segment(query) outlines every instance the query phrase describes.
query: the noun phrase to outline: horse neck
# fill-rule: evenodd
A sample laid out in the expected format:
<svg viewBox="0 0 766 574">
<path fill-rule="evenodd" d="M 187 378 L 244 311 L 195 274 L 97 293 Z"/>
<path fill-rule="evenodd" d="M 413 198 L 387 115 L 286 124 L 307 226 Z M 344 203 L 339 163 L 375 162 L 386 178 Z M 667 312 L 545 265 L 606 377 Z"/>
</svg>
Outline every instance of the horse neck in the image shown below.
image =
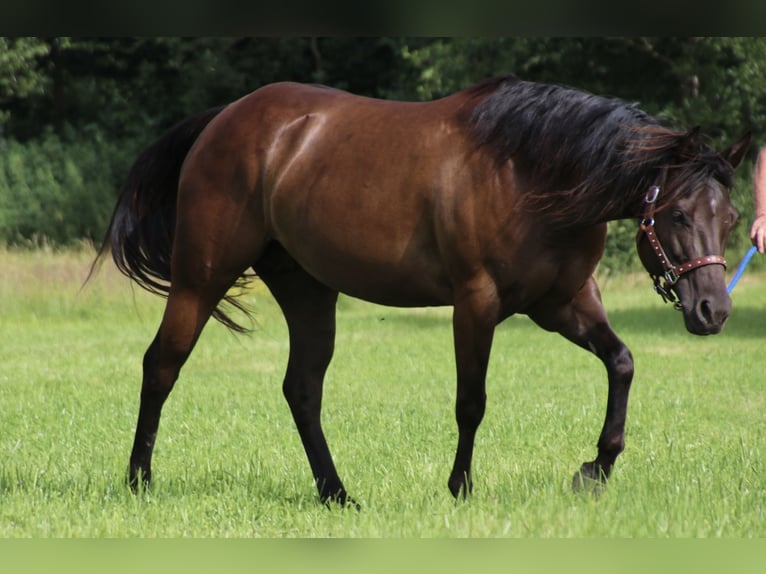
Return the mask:
<svg viewBox="0 0 766 574">
<path fill-rule="evenodd" d="M 643 216 L 644 206 L 644 198 L 650 186 L 649 180 L 641 177 L 637 181 L 630 178 L 618 178 L 608 184 L 595 183 L 589 186 L 586 184 L 581 188 L 569 194 L 565 193 L 553 202 L 559 206 L 543 208 L 552 224 L 567 227 L 587 227 L 599 225 L 618 220 L 629 219 L 637 219 Z"/>
<path fill-rule="evenodd" d="M 634 172 L 629 170 L 614 179 L 611 184 L 602 188 L 596 201 L 600 201 L 604 207 L 600 217 L 593 223 L 599 223 L 627 219 L 639 219 L 644 215 L 646 194 L 653 185 L 662 185 L 664 181 L 664 175 L 655 175 L 653 170 L 642 169 Z"/>
</svg>

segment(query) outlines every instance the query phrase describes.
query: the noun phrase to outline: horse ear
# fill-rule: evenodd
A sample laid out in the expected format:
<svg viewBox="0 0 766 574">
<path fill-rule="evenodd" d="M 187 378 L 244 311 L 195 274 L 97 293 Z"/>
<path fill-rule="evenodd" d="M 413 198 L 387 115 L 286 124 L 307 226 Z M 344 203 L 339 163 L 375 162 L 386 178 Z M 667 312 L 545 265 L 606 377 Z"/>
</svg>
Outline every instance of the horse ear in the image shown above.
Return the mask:
<svg viewBox="0 0 766 574">
<path fill-rule="evenodd" d="M 742 161 L 749 147 L 752 135 L 751 131 L 748 131 L 736 142 L 720 154 L 733 168 L 736 168 Z"/>
</svg>

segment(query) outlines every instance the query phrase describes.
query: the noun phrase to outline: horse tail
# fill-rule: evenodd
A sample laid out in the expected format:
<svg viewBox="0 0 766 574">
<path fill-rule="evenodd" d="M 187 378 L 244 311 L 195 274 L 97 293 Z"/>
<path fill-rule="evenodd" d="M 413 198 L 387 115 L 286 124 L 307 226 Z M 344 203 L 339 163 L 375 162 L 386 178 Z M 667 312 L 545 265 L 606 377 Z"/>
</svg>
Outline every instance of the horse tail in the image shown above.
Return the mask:
<svg viewBox="0 0 766 574">
<path fill-rule="evenodd" d="M 208 110 L 179 122 L 143 150 L 133 164 L 123 185 L 102 244 L 91 267 L 89 278 L 109 251 L 119 271 L 149 292 L 167 297 L 170 287 L 170 268 L 176 216 L 176 205 L 180 172 L 184 161 L 190 149 L 208 123 L 222 110 L 223 106 Z M 234 331 L 243 332 L 248 330 L 231 320 L 219 304 L 212 316 Z M 247 309 L 231 295 L 227 294 L 223 300 L 247 314 Z M 244 285 L 248 278 L 243 276 L 238 282 L 238 286 Z"/>
</svg>

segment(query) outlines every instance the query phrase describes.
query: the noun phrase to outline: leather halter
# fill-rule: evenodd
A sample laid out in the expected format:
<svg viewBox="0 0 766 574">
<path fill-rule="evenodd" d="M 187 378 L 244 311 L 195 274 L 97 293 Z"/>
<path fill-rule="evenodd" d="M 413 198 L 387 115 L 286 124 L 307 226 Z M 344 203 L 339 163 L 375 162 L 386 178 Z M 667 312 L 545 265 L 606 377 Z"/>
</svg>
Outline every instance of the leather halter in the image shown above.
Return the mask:
<svg viewBox="0 0 766 574">
<path fill-rule="evenodd" d="M 644 216 L 640 224 L 640 229 L 646 236 L 650 243 L 652 249 L 662 265 L 664 275 L 649 274 L 653 280 L 655 290 L 665 302 L 673 302 L 676 309 L 681 310 L 681 303 L 673 293 L 673 288 L 682 275 L 700 267 L 714 264 L 718 264 L 726 268 L 727 264 L 725 259 L 721 256 L 715 255 L 709 255 L 690 260 L 680 265 L 673 265 L 667 256 L 655 231 L 654 224 L 654 214 L 656 206 L 656 201 L 660 192 L 660 188 L 657 184 L 649 189 L 644 199 L 645 205 Z M 661 279 L 664 279 L 664 284 L 661 284 Z"/>
</svg>

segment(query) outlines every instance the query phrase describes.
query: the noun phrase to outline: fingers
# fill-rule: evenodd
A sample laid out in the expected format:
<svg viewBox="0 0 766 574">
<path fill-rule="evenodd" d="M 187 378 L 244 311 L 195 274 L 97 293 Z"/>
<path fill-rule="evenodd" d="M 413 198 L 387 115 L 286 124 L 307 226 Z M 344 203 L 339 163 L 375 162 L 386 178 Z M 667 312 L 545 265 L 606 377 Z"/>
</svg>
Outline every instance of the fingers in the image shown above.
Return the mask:
<svg viewBox="0 0 766 574">
<path fill-rule="evenodd" d="M 759 216 L 753 223 L 750 234 L 751 241 L 757 248 L 759 253 L 763 254 L 766 250 L 766 216 Z"/>
</svg>

